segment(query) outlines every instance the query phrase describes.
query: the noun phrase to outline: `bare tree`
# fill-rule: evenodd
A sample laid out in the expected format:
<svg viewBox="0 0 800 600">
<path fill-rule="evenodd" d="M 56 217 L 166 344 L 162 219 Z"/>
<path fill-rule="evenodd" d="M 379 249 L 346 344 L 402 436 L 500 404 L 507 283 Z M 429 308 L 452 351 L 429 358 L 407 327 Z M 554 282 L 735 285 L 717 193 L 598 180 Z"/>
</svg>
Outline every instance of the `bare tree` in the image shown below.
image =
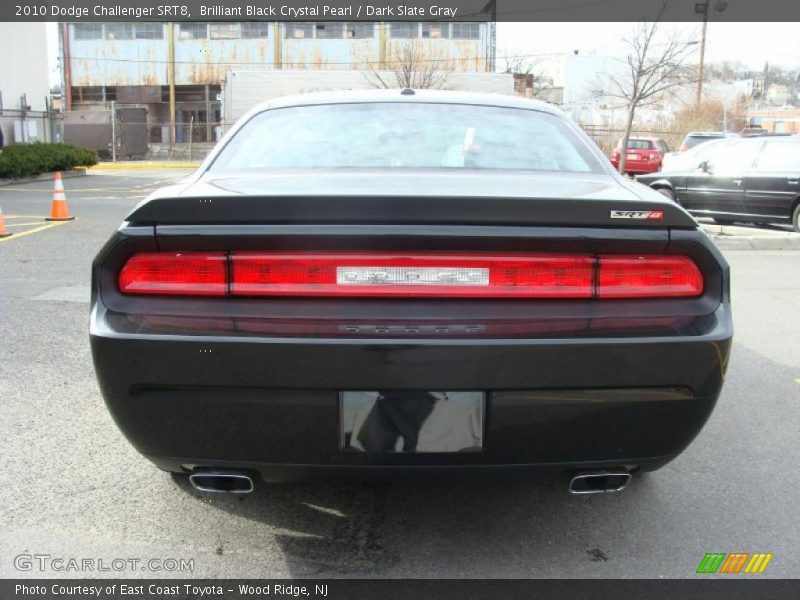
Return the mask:
<svg viewBox="0 0 800 600">
<path fill-rule="evenodd" d="M 668 0 L 663 2 L 661 10 L 654 21 L 638 24 L 623 41 L 628 48 L 625 71 L 621 76 L 611 75 L 606 77 L 607 87 L 604 91 L 605 95 L 622 101 L 627 107 L 627 116 L 625 129 L 621 145 L 619 172 L 625 174 L 626 151 L 636 111 L 638 107 L 657 102 L 670 89 L 690 83 L 695 79 L 694 69 L 686 65 L 686 60 L 692 51 L 691 43 L 675 29 L 663 32 L 660 21 L 668 4 Z"/>
<path fill-rule="evenodd" d="M 385 70 L 377 70 L 372 63 L 365 73 L 366 80 L 374 87 L 379 88 L 442 89 L 446 87 L 450 73 L 453 69 L 451 62 L 440 54 L 428 50 L 415 40 L 396 46 L 394 51 L 388 59 Z"/>
</svg>

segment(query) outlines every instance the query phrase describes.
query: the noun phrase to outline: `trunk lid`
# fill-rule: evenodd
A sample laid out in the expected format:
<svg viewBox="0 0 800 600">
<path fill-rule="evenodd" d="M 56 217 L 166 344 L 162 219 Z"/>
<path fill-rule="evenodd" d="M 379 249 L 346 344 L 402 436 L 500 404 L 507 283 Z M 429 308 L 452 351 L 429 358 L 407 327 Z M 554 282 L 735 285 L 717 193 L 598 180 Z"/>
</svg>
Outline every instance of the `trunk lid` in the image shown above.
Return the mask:
<svg viewBox="0 0 800 600">
<path fill-rule="evenodd" d="M 310 171 L 270 172 L 231 176 L 203 174 L 184 184 L 165 188 L 135 208 L 127 219 L 131 225 L 298 224 L 450 225 L 564 226 L 597 227 L 696 228 L 695 220 L 680 207 L 648 189 L 604 174 L 579 174 L 448 170 L 316 170 Z M 660 220 L 641 215 L 650 211 L 662 211 Z"/>
</svg>

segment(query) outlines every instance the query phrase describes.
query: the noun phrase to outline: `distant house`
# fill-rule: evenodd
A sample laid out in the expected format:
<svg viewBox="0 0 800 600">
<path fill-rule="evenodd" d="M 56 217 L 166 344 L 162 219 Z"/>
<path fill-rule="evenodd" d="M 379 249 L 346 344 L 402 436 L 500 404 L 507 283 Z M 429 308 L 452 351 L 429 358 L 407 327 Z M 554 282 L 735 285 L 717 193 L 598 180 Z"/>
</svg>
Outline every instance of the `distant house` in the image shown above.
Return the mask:
<svg viewBox="0 0 800 600">
<path fill-rule="evenodd" d="M 766 95 L 766 99 L 772 106 L 782 106 L 786 104 L 790 97 L 790 90 L 787 85 L 779 84 L 772 84 L 767 88 Z"/>
<path fill-rule="evenodd" d="M 747 112 L 747 122 L 749 127 L 761 127 L 771 133 L 800 134 L 800 108 L 792 107 L 784 107 L 782 108 L 770 108 L 752 109 Z"/>
</svg>

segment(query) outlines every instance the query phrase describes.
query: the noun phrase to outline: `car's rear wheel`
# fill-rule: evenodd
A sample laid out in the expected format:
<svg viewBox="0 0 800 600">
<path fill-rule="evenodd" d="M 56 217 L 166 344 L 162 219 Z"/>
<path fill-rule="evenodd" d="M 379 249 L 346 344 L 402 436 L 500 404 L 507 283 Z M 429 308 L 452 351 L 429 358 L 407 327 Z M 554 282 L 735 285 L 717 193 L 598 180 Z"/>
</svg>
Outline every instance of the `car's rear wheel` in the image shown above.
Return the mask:
<svg viewBox="0 0 800 600">
<path fill-rule="evenodd" d="M 800 233 L 800 201 L 795 207 L 793 212 L 792 219 L 792 224 L 794 232 Z"/>
</svg>

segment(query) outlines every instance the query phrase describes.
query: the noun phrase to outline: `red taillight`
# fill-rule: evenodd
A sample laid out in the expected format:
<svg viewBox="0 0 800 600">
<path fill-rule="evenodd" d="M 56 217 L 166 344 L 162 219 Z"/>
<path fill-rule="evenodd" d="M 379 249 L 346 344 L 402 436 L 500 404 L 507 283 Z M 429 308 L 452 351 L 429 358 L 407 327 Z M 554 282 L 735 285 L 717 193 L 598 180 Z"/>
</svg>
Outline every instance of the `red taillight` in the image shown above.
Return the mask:
<svg viewBox="0 0 800 600">
<path fill-rule="evenodd" d="M 419 254 L 380 255 L 368 254 L 294 254 L 232 253 L 231 258 L 232 275 L 231 290 L 232 295 L 307 296 L 369 296 L 590 298 L 593 286 L 593 257 L 586 255 L 542 255 L 538 256 Z"/>
<path fill-rule="evenodd" d="M 647 255 L 491 254 L 465 253 L 372 253 L 192 252 L 136 253 L 126 263 L 119 276 L 120 291 L 128 294 L 270 296 L 515 298 L 622 298 L 695 297 L 703 293 L 703 276 L 691 258 L 680 256 Z"/>
<path fill-rule="evenodd" d="M 690 258 L 681 256 L 599 256 L 598 261 L 597 298 L 673 297 L 688 297 L 699 296 L 703 290 L 703 277 L 698 268 Z"/>
<path fill-rule="evenodd" d="M 124 266 L 119 276 L 119 284 L 121 292 L 135 294 L 194 295 L 224 296 L 227 292 L 227 254 L 222 252 L 208 253 L 177 252 L 173 253 L 142 253 L 133 255 Z"/>
</svg>

